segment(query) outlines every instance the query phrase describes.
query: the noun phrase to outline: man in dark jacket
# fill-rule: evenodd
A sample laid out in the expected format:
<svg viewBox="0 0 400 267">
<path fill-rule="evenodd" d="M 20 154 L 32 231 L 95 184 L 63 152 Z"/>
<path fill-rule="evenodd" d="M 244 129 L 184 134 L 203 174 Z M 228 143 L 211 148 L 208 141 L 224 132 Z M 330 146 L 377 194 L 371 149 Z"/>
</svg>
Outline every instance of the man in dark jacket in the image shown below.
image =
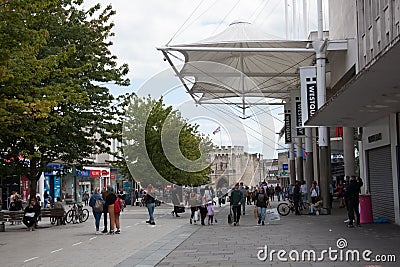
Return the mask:
<svg viewBox="0 0 400 267">
<path fill-rule="evenodd" d="M 171 195 L 173 206 L 174 206 L 174 210 L 172 211 L 172 215 L 175 215 L 177 217 L 181 217 L 178 214 L 180 207 L 181 203 L 179 195 L 179 191 L 177 187 L 174 185 L 171 192 L 172 196 Z"/>
<path fill-rule="evenodd" d="M 347 200 L 348 208 L 348 216 L 349 220 L 348 227 L 354 227 L 353 223 L 356 216 L 356 222 L 358 227 L 361 227 L 360 223 L 359 202 L 359 195 L 360 189 L 363 184 L 361 180 L 357 181 L 355 176 L 351 176 L 350 181 L 348 184 L 345 192 L 345 196 Z"/>
<path fill-rule="evenodd" d="M 38 216 L 40 215 L 41 209 L 37 202 L 37 201 L 36 197 L 31 197 L 28 205 L 25 209 L 24 212 L 23 223 L 28 227 L 28 231 L 34 231 L 35 226 L 37 221 Z"/>
<path fill-rule="evenodd" d="M 295 188 L 294 186 L 293 193 L 293 198 L 295 210 L 295 215 L 300 215 L 299 206 L 300 201 L 301 197 L 301 188 L 300 181 L 296 181 Z"/>
<path fill-rule="evenodd" d="M 103 233 L 108 233 L 107 226 L 108 222 L 107 224 L 107 220 L 108 206 L 107 205 L 103 205 L 103 216 L 104 228 L 102 232 Z M 109 192 L 108 192 L 105 187 L 102 192 L 102 197 L 104 201 L 107 197 Z"/>
<path fill-rule="evenodd" d="M 239 183 L 237 183 L 231 193 L 230 200 L 230 204 L 232 208 L 233 213 L 234 225 L 234 226 L 239 225 L 240 216 L 241 212 L 241 202 L 243 198 L 243 194 L 241 190 L 239 188 Z"/>
</svg>

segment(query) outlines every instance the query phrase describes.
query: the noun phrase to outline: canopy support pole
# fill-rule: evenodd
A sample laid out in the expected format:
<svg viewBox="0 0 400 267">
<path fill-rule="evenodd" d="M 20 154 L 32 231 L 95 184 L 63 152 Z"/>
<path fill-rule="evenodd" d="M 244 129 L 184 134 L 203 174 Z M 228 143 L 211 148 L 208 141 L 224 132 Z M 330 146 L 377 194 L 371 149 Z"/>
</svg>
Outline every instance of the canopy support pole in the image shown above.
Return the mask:
<svg viewBox="0 0 400 267">
<path fill-rule="evenodd" d="M 190 90 L 186 83 L 181 76 L 173 63 L 166 51 L 162 50 L 161 50 L 166 60 L 167 60 L 171 67 L 174 71 L 185 88 L 187 92 L 187 94 L 188 92 L 196 104 L 198 104 L 198 102 L 194 97 L 190 91 Z"/>
</svg>

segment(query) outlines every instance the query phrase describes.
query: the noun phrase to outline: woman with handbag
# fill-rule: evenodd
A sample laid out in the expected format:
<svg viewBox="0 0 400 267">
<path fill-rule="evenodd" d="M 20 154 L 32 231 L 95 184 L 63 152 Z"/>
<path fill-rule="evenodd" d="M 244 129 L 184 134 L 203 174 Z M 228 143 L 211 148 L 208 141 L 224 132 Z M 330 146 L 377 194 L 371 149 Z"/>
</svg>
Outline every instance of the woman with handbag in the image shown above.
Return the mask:
<svg viewBox="0 0 400 267">
<path fill-rule="evenodd" d="M 255 197 L 255 205 L 257 209 L 258 219 L 257 225 L 264 225 L 265 219 L 266 209 L 269 203 L 269 199 L 267 194 L 264 190 L 264 186 L 260 186 L 258 191 Z"/>
<path fill-rule="evenodd" d="M 103 211 L 103 207 L 105 203 L 100 192 L 100 190 L 97 186 L 94 190 L 94 194 L 90 197 L 89 204 L 90 207 L 92 207 L 93 214 L 95 219 L 95 224 L 96 230 L 95 234 L 101 234 L 101 232 L 99 230 L 100 225 L 100 221 Z"/>
<path fill-rule="evenodd" d="M 193 189 L 190 193 L 189 198 L 189 202 L 191 209 L 190 224 L 192 224 L 194 220 L 194 225 L 195 224 L 196 224 L 198 220 L 198 202 L 197 201 L 198 197 L 195 191 Z M 197 215 L 196 213 L 197 211 Z M 195 216 L 196 214 L 197 216 Z"/>
<path fill-rule="evenodd" d="M 145 201 L 148 210 L 149 216 L 149 220 L 146 221 L 146 223 L 148 223 L 151 225 L 155 225 L 154 213 L 155 207 L 155 199 L 153 195 L 154 194 L 153 189 L 153 187 L 150 183 L 147 187 L 147 193 L 145 190 L 143 193 L 144 203 Z"/>
</svg>

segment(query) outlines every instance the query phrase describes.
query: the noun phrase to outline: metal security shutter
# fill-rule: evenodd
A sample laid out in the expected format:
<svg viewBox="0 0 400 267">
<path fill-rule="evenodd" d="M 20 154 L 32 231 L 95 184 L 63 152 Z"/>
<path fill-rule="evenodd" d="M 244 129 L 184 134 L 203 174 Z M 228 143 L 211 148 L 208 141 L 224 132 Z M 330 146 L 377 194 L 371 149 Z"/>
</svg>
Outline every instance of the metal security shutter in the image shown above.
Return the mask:
<svg viewBox="0 0 400 267">
<path fill-rule="evenodd" d="M 374 218 L 379 217 L 384 217 L 388 219 L 393 222 L 395 221 L 394 202 L 393 181 L 392 174 L 391 155 L 391 151 L 390 146 L 385 146 L 380 148 L 372 149 L 367 151 L 368 163 L 368 175 L 370 186 L 369 190 L 371 194 L 372 200 L 372 204 L 373 214 Z"/>
</svg>

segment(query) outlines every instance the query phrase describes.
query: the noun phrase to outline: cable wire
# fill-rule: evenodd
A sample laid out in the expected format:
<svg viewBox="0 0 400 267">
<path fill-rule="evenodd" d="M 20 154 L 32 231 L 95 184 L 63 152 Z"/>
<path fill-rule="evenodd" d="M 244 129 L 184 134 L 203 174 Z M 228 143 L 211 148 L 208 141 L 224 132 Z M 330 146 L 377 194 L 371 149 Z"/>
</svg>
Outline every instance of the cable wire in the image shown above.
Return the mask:
<svg viewBox="0 0 400 267">
<path fill-rule="evenodd" d="M 167 43 L 166 46 L 168 46 L 172 40 L 176 37 L 178 33 L 184 26 L 194 14 L 198 9 L 204 1 L 205 0 L 201 0 L 200 2 L 195 8 L 189 16 L 184 22 L 181 26 L 175 33 Z"/>
</svg>

